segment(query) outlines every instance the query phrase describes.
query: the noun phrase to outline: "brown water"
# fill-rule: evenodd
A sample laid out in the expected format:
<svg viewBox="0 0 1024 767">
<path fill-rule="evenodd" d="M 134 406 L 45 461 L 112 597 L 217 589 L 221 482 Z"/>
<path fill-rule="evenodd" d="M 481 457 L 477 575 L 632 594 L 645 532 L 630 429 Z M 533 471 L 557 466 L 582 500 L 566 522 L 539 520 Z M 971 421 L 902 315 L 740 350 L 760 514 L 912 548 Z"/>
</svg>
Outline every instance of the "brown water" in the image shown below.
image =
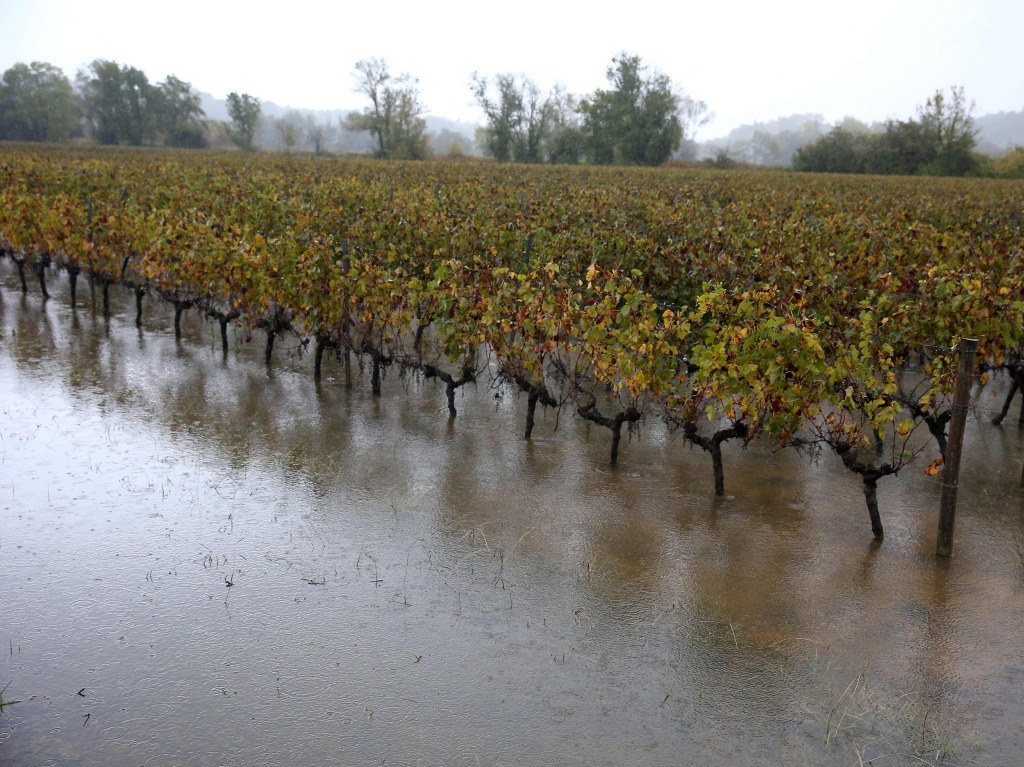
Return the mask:
<svg viewBox="0 0 1024 767">
<path fill-rule="evenodd" d="M 727 497 L 713 498 L 710 462 L 649 421 L 624 450 L 617 469 L 607 466 L 609 435 L 564 415 L 539 421 L 532 445 L 521 440 L 526 402 L 483 384 L 460 395 L 460 417 L 449 425 L 442 387 L 390 375 L 377 402 L 364 380 L 350 393 L 336 378 L 313 384 L 310 361 L 280 341 L 273 370 L 264 368 L 258 341 L 221 356 L 214 328 L 189 315 L 183 343 L 173 340 L 170 313 L 149 302 L 142 332 L 124 307 L 107 323 L 85 304 L 72 314 L 61 281 L 51 302 L 15 291 L 12 268 L 4 262 L 0 272 L 0 680 L 10 704 L 0 714 L 0 765 L 552 765 L 769 765 L 1020 764 L 1024 759 L 1024 492 L 1017 486 L 1024 443 L 1014 407 L 1001 429 L 986 423 L 1001 401 L 983 392 L 970 419 L 954 557 L 946 563 L 933 557 L 940 485 L 917 466 L 879 485 L 887 540 L 873 545 L 859 480 L 828 454 L 817 462 L 763 445 L 726 448 Z"/>
</svg>

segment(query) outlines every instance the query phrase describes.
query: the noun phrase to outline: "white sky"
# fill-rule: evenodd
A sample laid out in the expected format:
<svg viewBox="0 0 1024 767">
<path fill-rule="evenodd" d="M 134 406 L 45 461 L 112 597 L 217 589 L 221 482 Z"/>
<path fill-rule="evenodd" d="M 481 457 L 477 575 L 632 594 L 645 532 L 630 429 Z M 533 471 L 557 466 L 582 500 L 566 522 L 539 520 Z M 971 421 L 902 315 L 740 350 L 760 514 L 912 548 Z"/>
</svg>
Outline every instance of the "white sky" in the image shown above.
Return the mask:
<svg viewBox="0 0 1024 767">
<path fill-rule="evenodd" d="M 471 74 L 525 73 L 546 90 L 559 81 L 572 93 L 585 94 L 606 86 L 605 72 L 613 56 L 624 50 L 668 75 L 692 97 L 706 101 L 717 117 L 698 134 L 698 139 L 718 138 L 736 126 L 797 113 L 819 113 L 830 123 L 849 115 L 868 121 L 910 117 L 934 90 L 962 84 L 980 113 L 1024 110 L 1024 0 L 749 0 L 573 2 L 522 0 L 518 2 L 379 0 L 375 2 L 240 2 L 180 0 L 0 0 L 0 72 L 18 62 L 45 61 L 58 66 L 73 80 L 76 71 L 98 57 L 141 68 L 154 83 L 172 74 L 219 98 L 235 90 L 286 106 L 309 109 L 362 108 L 351 71 L 357 59 L 385 57 L 393 74 L 408 72 L 419 79 L 422 100 L 431 114 L 476 122 L 483 117 L 472 101 L 468 85 Z"/>
</svg>

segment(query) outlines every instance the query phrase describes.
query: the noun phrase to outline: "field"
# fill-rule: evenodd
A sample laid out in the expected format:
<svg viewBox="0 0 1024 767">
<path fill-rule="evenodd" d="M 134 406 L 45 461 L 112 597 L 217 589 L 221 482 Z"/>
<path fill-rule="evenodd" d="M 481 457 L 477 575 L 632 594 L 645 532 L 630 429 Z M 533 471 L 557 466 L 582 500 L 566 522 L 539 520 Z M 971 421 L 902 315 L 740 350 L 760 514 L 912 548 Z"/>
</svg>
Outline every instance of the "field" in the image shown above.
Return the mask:
<svg viewBox="0 0 1024 767">
<path fill-rule="evenodd" d="M 979 180 L 885 179 L 691 171 L 388 163 L 316 158 L 107 151 L 36 151 L 4 146 L 0 169 L 0 613 L 0 759 L 6 764 L 386 764 L 1007 765 L 1021 754 L 1024 537 L 1019 480 L 1023 436 L 1014 395 L 1021 381 L 1023 185 Z M 958 344 L 977 338 L 954 557 L 936 559 L 934 537 Z"/>
<path fill-rule="evenodd" d="M 225 353 L 230 323 L 264 339 L 268 366 L 278 337 L 294 338 L 314 356 L 314 376 L 320 378 L 325 355 L 339 358 L 350 382 L 353 356 L 371 370 L 370 385 L 376 395 L 389 369 L 443 381 L 450 417 L 456 417 L 455 392 L 483 376 L 519 388 L 530 397 L 524 435 L 530 438 L 537 406 L 570 410 L 611 433 L 610 461 L 617 462 L 622 435 L 652 417 L 663 419 L 712 458 L 715 493 L 724 493 L 723 442 L 761 437 L 803 451 L 833 450 L 862 479 L 874 536 L 884 537 L 876 484 L 919 458 L 930 475 L 942 471 L 959 340 L 978 339 L 976 382 L 983 387 L 1002 371 L 1012 394 L 1024 383 L 1020 349 L 1024 331 L 1024 183 L 975 180 L 811 177 L 794 174 L 423 163 L 410 164 L 310 158 L 110 152 L 37 152 L 5 149 L 0 167 L 0 247 L 17 264 L 24 291 L 34 271 L 44 295 L 50 268 L 66 271 L 75 303 L 78 276 L 84 273 L 107 307 L 111 285 L 133 289 L 140 323 L 144 296 L 172 303 L 178 334 L 183 314 L 191 309 L 219 322 Z M 935 442 L 916 439 L 919 428 Z"/>
</svg>

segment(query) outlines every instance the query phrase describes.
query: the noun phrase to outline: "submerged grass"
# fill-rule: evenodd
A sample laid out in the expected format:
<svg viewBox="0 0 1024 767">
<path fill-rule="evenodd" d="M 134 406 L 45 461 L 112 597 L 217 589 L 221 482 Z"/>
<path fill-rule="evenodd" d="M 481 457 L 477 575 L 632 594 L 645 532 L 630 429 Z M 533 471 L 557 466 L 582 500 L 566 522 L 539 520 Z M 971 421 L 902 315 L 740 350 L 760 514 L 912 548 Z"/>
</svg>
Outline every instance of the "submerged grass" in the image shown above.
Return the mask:
<svg viewBox="0 0 1024 767">
<path fill-rule="evenodd" d="M 851 764 L 896 767 L 900 765 L 968 765 L 976 763 L 979 747 L 977 736 L 966 730 L 949 706 L 931 702 L 918 692 L 887 689 L 873 678 L 865 664 L 846 685 L 834 685 L 826 679 L 819 679 L 819 699 L 808 702 L 801 714 L 827 752 L 849 759 Z M 823 677 L 836 677 L 830 657 L 820 672 Z"/>
<path fill-rule="evenodd" d="M 21 701 L 6 698 L 6 691 L 12 682 L 10 682 L 0 690 L 0 713 L 2 713 L 5 707 L 8 706 L 14 705 L 21 702 Z"/>
<path fill-rule="evenodd" d="M 689 631 L 692 642 L 711 645 L 720 656 L 722 674 L 731 675 L 732 682 L 724 682 L 732 698 L 744 698 L 747 709 L 761 712 L 765 745 L 772 747 L 781 725 L 788 734 L 784 737 L 788 764 L 799 764 L 888 767 L 921 766 L 963 767 L 985 763 L 984 755 L 990 745 L 977 729 L 973 710 L 942 694 L 932 695 L 913 678 L 906 682 L 873 673 L 870 664 L 849 668 L 839 649 L 813 639 L 792 637 L 764 646 L 744 626 L 728 617 L 728 610 L 721 610 L 719 617 L 694 622 L 688 620 L 672 630 L 673 635 Z M 655 680 L 658 706 L 671 705 L 677 691 Z M 662 620 L 663 610 L 652 626 Z"/>
</svg>

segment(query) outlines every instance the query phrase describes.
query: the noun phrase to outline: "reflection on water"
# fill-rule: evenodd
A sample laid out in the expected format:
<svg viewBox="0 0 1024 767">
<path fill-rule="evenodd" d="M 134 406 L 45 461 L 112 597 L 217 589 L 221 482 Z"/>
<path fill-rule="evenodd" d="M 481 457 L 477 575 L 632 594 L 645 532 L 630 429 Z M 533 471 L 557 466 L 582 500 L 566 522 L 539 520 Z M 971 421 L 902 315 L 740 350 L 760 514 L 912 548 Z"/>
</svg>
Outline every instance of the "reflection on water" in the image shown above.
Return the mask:
<svg viewBox="0 0 1024 767">
<path fill-rule="evenodd" d="M 626 447 L 617 469 L 606 466 L 608 433 L 551 412 L 539 420 L 534 443 L 520 440 L 526 403 L 485 385 L 465 391 L 458 421 L 449 425 L 441 386 L 391 374 L 379 402 L 362 385 L 347 392 L 335 362 L 321 385 L 313 383 L 308 360 L 279 345 L 274 370 L 264 368 L 258 343 L 221 355 L 216 331 L 190 316 L 183 343 L 174 342 L 170 313 L 148 304 L 143 330 L 135 329 L 133 307 L 107 322 L 89 310 L 14 292 L 10 266 L 0 265 L 0 630 L 4 698 L 23 701 L 0 712 L 0 760 L 5 765 L 418 764 L 793 764 L 1016 763 L 1024 747 L 1019 725 L 1024 717 L 1024 518 L 1018 481 L 1023 441 L 1012 414 L 999 429 L 986 424 L 1000 400 L 983 393 L 969 428 L 954 559 L 938 563 L 933 556 L 940 485 L 915 467 L 879 487 L 887 537 L 880 547 L 871 538 L 858 480 L 826 455 L 817 462 L 757 445 L 727 449 L 727 497 L 713 497 L 710 463 L 652 422 Z"/>
</svg>

